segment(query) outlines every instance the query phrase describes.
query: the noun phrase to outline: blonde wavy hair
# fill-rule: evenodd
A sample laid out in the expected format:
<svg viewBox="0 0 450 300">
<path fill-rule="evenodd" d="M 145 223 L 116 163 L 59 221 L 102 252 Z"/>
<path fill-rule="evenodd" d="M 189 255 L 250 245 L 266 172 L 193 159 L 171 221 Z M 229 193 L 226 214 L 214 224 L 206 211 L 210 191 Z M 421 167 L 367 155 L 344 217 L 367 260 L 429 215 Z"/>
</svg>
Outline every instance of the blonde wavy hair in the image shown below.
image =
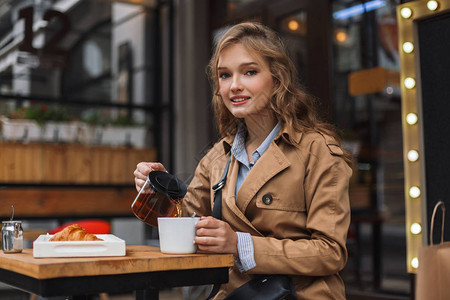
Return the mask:
<svg viewBox="0 0 450 300">
<path fill-rule="evenodd" d="M 261 24 L 254 22 L 246 22 L 235 25 L 225 32 L 218 42 L 213 55 L 208 65 L 208 71 L 214 89 L 213 104 L 216 120 L 222 137 L 235 135 L 239 126 L 243 121 L 234 117 L 225 106 L 219 93 L 219 79 L 217 70 L 219 58 L 223 50 L 232 45 L 240 43 L 246 48 L 248 52 L 256 54 L 268 63 L 274 82 L 274 88 L 272 92 L 270 105 L 275 117 L 288 133 L 297 132 L 317 131 L 333 137 L 340 144 L 340 140 L 332 125 L 321 121 L 316 110 L 314 98 L 303 90 L 299 82 L 295 67 L 286 52 L 284 45 L 276 32 Z M 345 151 L 344 158 L 351 165 L 351 155 Z M 289 144 L 296 145 L 294 141 L 284 137 Z M 289 137 L 294 136 L 289 133 Z"/>
</svg>

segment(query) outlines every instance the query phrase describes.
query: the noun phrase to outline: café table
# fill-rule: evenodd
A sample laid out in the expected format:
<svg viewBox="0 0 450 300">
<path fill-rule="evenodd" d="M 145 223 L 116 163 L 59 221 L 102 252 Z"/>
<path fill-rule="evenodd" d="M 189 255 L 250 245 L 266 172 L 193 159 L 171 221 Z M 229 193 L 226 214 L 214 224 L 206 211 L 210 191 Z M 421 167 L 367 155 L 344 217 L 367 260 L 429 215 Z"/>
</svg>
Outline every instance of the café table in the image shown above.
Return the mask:
<svg viewBox="0 0 450 300">
<path fill-rule="evenodd" d="M 0 251 L 0 281 L 15 288 L 44 297 L 64 296 L 70 299 L 87 299 L 92 295 L 100 293 L 122 293 L 135 291 L 136 299 L 159 299 L 159 290 L 173 287 L 203 285 L 228 282 L 228 268 L 234 264 L 233 254 L 212 254 L 206 253 L 184 254 L 163 254 L 158 247 L 138 245 L 126 247 L 126 255 L 115 257 L 81 257 L 59 258 L 34 258 L 32 249 L 24 249 L 22 253 L 12 253 L 6 254 Z"/>
</svg>

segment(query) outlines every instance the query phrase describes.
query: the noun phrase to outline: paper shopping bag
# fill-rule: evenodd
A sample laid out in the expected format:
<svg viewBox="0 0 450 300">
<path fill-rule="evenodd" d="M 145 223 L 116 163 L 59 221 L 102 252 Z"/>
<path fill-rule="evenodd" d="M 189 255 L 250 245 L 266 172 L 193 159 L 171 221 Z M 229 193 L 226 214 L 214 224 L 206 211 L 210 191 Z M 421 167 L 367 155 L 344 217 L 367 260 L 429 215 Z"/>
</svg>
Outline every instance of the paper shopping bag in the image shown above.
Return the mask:
<svg viewBox="0 0 450 300">
<path fill-rule="evenodd" d="M 450 242 L 443 242 L 445 210 L 445 204 L 441 201 L 435 205 L 431 220 L 430 235 L 430 245 L 421 247 L 418 254 L 419 264 L 417 275 L 416 288 L 416 300 L 439 300 L 450 299 Z M 433 245 L 432 237 L 433 233 L 434 221 L 437 208 L 442 205 L 442 220 L 441 243 L 437 245 Z"/>
</svg>

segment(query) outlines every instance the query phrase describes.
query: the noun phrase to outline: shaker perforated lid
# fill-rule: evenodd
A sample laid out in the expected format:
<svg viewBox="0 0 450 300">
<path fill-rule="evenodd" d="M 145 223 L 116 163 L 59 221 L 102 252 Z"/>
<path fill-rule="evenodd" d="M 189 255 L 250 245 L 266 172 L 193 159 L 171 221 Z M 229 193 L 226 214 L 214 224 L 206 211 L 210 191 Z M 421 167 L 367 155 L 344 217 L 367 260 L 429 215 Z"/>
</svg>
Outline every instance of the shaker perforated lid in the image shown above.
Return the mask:
<svg viewBox="0 0 450 300">
<path fill-rule="evenodd" d="M 153 188 L 158 192 L 167 195 L 169 198 L 174 199 L 183 198 L 187 192 L 187 188 L 185 184 L 181 180 L 175 176 L 166 172 L 160 171 L 153 171 L 148 174 L 149 181 Z"/>
</svg>

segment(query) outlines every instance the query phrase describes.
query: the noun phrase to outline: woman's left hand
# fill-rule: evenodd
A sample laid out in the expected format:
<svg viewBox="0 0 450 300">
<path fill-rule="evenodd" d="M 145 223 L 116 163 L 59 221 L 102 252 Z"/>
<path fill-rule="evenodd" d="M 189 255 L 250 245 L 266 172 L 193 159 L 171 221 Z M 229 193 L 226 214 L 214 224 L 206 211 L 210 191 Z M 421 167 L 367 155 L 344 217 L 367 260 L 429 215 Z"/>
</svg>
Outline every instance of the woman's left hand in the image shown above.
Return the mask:
<svg viewBox="0 0 450 300">
<path fill-rule="evenodd" d="M 231 228 L 229 224 L 225 222 L 209 216 L 207 217 L 201 217 L 200 221 L 196 224 L 197 230 L 197 236 L 195 237 L 195 241 L 197 244 L 199 249 L 205 251 L 217 253 L 229 253 L 233 254 L 237 257 L 238 256 L 237 245 L 237 234 Z"/>
</svg>

